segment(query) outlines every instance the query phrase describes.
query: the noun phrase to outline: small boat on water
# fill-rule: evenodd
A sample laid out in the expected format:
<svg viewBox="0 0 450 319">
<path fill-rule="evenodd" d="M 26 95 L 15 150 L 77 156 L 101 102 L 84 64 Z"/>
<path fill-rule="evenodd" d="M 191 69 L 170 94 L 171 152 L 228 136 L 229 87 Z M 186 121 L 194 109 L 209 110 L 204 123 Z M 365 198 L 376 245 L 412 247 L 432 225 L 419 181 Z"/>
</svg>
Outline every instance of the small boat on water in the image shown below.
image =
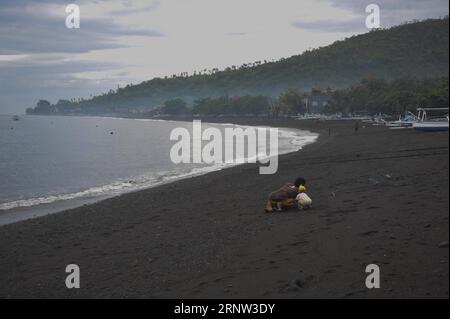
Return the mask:
<svg viewBox="0 0 450 319">
<path fill-rule="evenodd" d="M 418 121 L 413 124 L 413 128 L 417 131 L 426 132 L 438 132 L 449 131 L 449 121 L 448 108 L 419 108 L 418 111 Z M 442 116 L 435 118 L 428 117 L 430 112 L 445 112 L 447 113 L 445 117 Z"/>
<path fill-rule="evenodd" d="M 12 120 L 13 118 L 13 121 L 19 121 L 20 119 L 21 118 L 17 115 L 13 116 Z"/>
</svg>

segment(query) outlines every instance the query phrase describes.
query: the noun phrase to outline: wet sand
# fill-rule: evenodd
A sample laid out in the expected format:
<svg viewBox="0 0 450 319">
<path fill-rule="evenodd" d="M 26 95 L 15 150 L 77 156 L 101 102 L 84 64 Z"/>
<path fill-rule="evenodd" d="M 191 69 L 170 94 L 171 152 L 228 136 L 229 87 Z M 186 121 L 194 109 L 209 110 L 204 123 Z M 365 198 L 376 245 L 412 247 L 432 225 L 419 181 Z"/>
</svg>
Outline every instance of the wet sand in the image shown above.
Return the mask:
<svg viewBox="0 0 450 319">
<path fill-rule="evenodd" d="M 258 166 L 249 164 L 110 199 L 57 214 L 0 227 L 0 298 L 291 298 L 448 298 L 449 273 L 448 256 L 449 224 L 448 133 L 418 133 L 413 131 L 361 126 L 358 134 L 354 133 L 354 123 L 248 120 L 233 120 L 236 124 L 267 125 L 308 129 L 322 134 L 318 141 L 299 152 L 281 156 L 278 174 L 271 176 L 258 175 Z M 267 194 L 302 174 L 308 181 L 309 195 L 314 199 L 314 209 L 304 212 L 293 211 L 269 214 L 262 212 Z M 65 266 L 74 263 L 81 267 L 81 290 L 68 290 L 65 286 Z M 381 289 L 369 290 L 365 287 L 365 267 L 373 262 L 381 267 Z"/>
</svg>

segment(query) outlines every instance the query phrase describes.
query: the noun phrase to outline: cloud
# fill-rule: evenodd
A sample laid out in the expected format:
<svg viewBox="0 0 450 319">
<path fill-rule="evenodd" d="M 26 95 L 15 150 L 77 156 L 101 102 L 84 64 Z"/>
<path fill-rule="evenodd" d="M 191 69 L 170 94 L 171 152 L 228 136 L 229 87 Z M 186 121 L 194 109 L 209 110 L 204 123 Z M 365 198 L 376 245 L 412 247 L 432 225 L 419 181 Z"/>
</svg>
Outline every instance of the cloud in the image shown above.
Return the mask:
<svg viewBox="0 0 450 319">
<path fill-rule="evenodd" d="M 449 14 L 449 5 L 448 0 L 397 0 L 368 0 L 364 1 L 356 0 L 328 0 L 333 6 L 353 11 L 355 14 L 364 14 L 366 6 L 372 3 L 377 4 L 380 8 L 381 12 L 382 24 L 387 27 L 400 24 L 406 21 L 417 20 L 435 17 L 433 18 L 443 17 Z"/>
<path fill-rule="evenodd" d="M 429 0 L 425 1 L 421 0 L 368 0 L 364 1 L 358 0 L 319 0 L 324 3 L 328 3 L 334 7 L 340 9 L 350 12 L 353 16 L 346 19 L 341 19 L 333 18 L 325 20 L 321 19 L 317 20 L 297 20 L 292 23 L 294 27 L 310 31 L 333 32 L 360 32 L 367 31 L 365 24 L 365 20 L 367 16 L 366 7 L 370 4 L 376 4 L 380 7 L 381 27 L 389 27 L 409 21 L 431 18 L 443 17 L 449 15 L 449 5 L 448 0 Z"/>
<path fill-rule="evenodd" d="M 55 9 L 56 1 L 46 1 L 42 2 L 18 0 L 13 2 L 7 0 L 0 10 L 0 55 L 11 54 L 36 53 L 53 53 L 57 52 L 72 53 L 80 53 L 98 50 L 120 48 L 126 46 L 118 40 L 122 37 L 138 36 L 143 37 L 159 37 L 164 36 L 160 31 L 143 28 L 126 27 L 106 18 L 100 18 L 94 19 L 81 17 L 81 29 L 66 29 L 65 24 L 66 15 L 64 10 L 65 6 L 61 5 L 60 15 L 58 15 L 44 9 L 49 8 Z"/>
<path fill-rule="evenodd" d="M 154 1 L 149 4 L 147 3 L 143 6 L 136 6 L 131 2 L 127 1 L 123 3 L 124 8 L 109 11 L 109 14 L 117 16 L 123 16 L 135 14 L 144 12 L 148 12 L 152 11 L 156 9 L 161 5 L 161 1 L 157 0 Z"/>
<path fill-rule="evenodd" d="M 346 33 L 366 31 L 365 20 L 363 19 L 352 19 L 343 21 L 337 20 L 326 20 L 304 21 L 296 21 L 291 24 L 295 27 L 306 30 L 324 32 L 342 32 Z"/>
<path fill-rule="evenodd" d="M 0 61 L 0 72 L 8 76 L 0 78 L 0 83 L 5 84 L 12 81 L 10 79 L 22 81 L 41 79 L 61 80 L 62 76 L 66 76 L 68 74 L 76 74 L 81 72 L 114 69 L 118 67 L 118 64 L 87 61 L 72 61 L 64 56 L 52 54 L 50 55 L 43 55 L 23 57 L 13 61 Z M 64 81 L 59 83 L 63 84 Z"/>
<path fill-rule="evenodd" d="M 359 12 L 364 11 L 366 6 L 373 3 L 379 5 L 382 10 L 394 12 L 407 11 L 414 12 L 418 13 L 423 12 L 438 14 L 444 10 L 448 10 L 449 5 L 447 0 L 442 0 L 374 0 L 368 0 L 364 1 L 358 0 L 320 0 L 328 2 L 334 6 L 350 10 Z"/>
<path fill-rule="evenodd" d="M 225 34 L 225 35 L 230 36 L 245 36 L 249 34 L 249 32 L 228 32 L 226 33 Z"/>
</svg>

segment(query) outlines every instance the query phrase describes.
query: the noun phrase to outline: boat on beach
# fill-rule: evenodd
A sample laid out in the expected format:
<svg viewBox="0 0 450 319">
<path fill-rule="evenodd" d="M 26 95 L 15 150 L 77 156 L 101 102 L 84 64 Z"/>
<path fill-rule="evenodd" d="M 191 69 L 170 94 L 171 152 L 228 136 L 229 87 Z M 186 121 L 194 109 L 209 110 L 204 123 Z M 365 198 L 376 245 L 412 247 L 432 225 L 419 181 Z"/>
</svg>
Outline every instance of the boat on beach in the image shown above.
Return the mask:
<svg viewBox="0 0 450 319">
<path fill-rule="evenodd" d="M 413 128 L 417 131 L 426 132 L 441 132 L 449 130 L 449 121 L 448 108 L 418 108 L 418 121 L 413 124 Z M 431 117 L 428 115 L 432 112 L 444 112 L 448 113 L 444 116 L 436 117 Z"/>
<path fill-rule="evenodd" d="M 411 112 L 407 111 L 405 115 L 398 117 L 400 118 L 396 121 L 388 122 L 387 121 L 386 126 L 392 129 L 399 129 L 412 128 L 415 123 L 417 122 L 418 118 L 416 115 Z"/>
<path fill-rule="evenodd" d="M 443 122 L 445 121 L 437 122 L 439 121 L 434 122 L 430 121 L 431 122 L 423 122 L 414 124 L 414 129 L 418 131 L 429 132 L 433 132 L 448 131 L 449 129 L 449 122 Z"/>
</svg>

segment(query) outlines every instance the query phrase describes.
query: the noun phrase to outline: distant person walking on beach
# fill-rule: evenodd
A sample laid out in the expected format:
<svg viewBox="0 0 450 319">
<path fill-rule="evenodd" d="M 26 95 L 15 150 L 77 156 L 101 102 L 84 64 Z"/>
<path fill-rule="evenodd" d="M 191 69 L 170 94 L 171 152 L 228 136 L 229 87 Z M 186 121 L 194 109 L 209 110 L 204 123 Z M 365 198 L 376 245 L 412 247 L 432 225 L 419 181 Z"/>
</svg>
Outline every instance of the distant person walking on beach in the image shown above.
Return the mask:
<svg viewBox="0 0 450 319">
<path fill-rule="evenodd" d="M 295 180 L 295 183 L 288 183 L 278 190 L 270 194 L 268 200 L 266 204 L 265 210 L 266 212 L 281 211 L 287 209 L 296 208 L 298 204 L 297 197 L 300 193 L 300 188 L 306 186 L 306 182 L 304 178 L 300 177 Z"/>
<path fill-rule="evenodd" d="M 355 129 L 354 127 L 355 133 L 358 133 L 359 129 L 359 121 L 356 121 L 355 124 Z"/>
</svg>

